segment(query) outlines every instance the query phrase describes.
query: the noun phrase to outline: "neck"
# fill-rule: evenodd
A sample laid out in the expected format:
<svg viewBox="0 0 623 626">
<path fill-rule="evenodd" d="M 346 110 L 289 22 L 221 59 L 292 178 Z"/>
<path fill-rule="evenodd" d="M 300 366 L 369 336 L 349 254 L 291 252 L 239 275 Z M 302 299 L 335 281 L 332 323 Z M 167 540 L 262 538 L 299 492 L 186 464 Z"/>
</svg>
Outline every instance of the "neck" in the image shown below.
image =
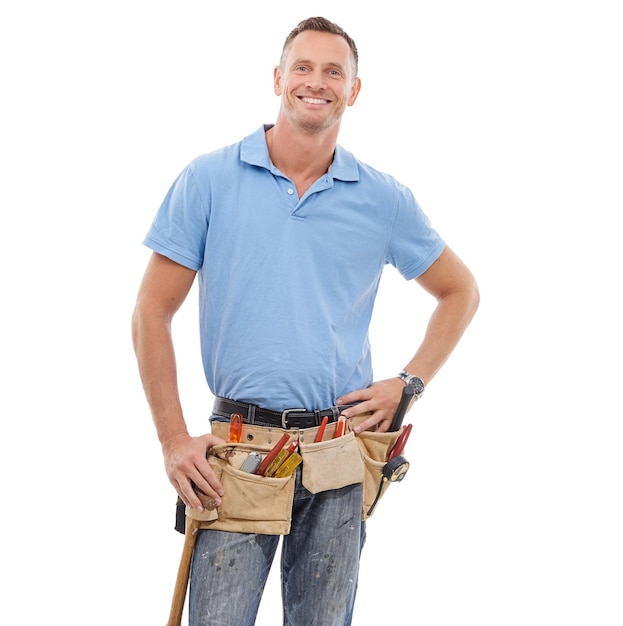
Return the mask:
<svg viewBox="0 0 623 626">
<path fill-rule="evenodd" d="M 331 129 L 331 132 L 321 133 L 306 133 L 290 128 L 287 123 L 280 123 L 279 118 L 275 125 L 265 133 L 269 154 L 272 162 L 281 172 L 295 181 L 299 179 L 306 179 L 315 180 L 326 173 L 333 159 L 339 128 Z"/>
</svg>

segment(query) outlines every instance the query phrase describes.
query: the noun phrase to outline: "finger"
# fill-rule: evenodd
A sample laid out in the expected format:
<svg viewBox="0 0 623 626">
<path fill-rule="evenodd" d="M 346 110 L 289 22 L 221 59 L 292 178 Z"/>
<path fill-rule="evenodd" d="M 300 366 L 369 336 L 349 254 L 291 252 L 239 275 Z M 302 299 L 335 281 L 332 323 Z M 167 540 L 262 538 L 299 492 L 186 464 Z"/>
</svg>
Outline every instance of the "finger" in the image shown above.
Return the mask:
<svg viewBox="0 0 623 626">
<path fill-rule="evenodd" d="M 213 498 L 219 498 L 223 496 L 224 491 L 220 482 L 217 478 L 214 472 L 210 466 L 206 464 L 208 466 L 202 470 L 198 468 L 196 473 L 193 476 L 193 484 L 205 494 Z"/>
<path fill-rule="evenodd" d="M 347 418 L 352 418 L 357 416 L 371 413 L 378 409 L 373 399 L 369 399 L 358 403 L 344 409 L 340 414 Z"/>
<path fill-rule="evenodd" d="M 182 480 L 176 481 L 172 481 L 175 488 L 179 496 L 186 506 L 199 512 L 203 512 L 203 507 L 202 503 L 194 489 L 192 483 L 188 480 Z"/>
<path fill-rule="evenodd" d="M 350 392 L 336 399 L 336 405 L 346 405 L 359 402 L 362 402 L 369 399 L 371 397 L 371 393 L 370 388 L 366 388 Z"/>
<path fill-rule="evenodd" d="M 205 459 L 200 459 L 184 471 L 177 470 L 171 477 L 171 481 L 176 490 L 186 505 L 194 509 L 202 511 L 207 501 L 214 500 L 216 506 L 220 505 L 222 496 L 224 491 L 220 482 L 209 464 Z"/>
<path fill-rule="evenodd" d="M 218 497 L 212 497 L 208 495 L 201 490 L 195 487 L 194 491 L 196 496 L 200 502 L 200 506 L 208 510 L 213 510 L 218 507 L 221 503 L 221 499 Z"/>
<path fill-rule="evenodd" d="M 194 482 L 190 481 L 178 482 L 178 493 L 187 506 L 201 513 L 205 509 L 211 510 L 221 505 L 221 498 L 211 489 L 204 490 L 196 486 Z"/>
<path fill-rule="evenodd" d="M 388 419 L 383 419 L 377 423 L 377 432 L 387 432 L 389 429 L 391 425 L 392 419 L 390 418 Z"/>
<path fill-rule="evenodd" d="M 206 446 L 206 451 L 210 448 L 215 445 L 221 445 L 227 443 L 225 440 L 220 438 L 215 435 L 209 434 L 205 434 L 204 438 Z"/>
<path fill-rule="evenodd" d="M 386 432 L 389 428 L 391 424 L 391 419 L 384 416 L 383 411 L 376 411 L 360 422 L 352 429 L 356 435 L 366 430 L 372 429 L 381 432 Z"/>
</svg>

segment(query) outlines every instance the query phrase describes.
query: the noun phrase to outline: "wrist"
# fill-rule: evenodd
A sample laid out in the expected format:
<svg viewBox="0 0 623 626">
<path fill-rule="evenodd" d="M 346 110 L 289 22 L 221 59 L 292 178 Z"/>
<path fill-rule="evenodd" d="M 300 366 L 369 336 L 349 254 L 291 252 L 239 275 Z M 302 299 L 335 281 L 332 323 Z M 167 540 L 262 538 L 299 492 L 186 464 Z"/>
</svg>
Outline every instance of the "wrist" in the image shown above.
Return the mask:
<svg viewBox="0 0 623 626">
<path fill-rule="evenodd" d="M 190 434 L 185 430 L 183 431 L 178 431 L 174 433 L 170 433 L 162 434 L 159 437 L 160 443 L 163 451 L 172 448 L 177 447 L 180 443 L 185 441 L 191 438 Z"/>
<path fill-rule="evenodd" d="M 407 385 L 411 386 L 413 390 L 414 397 L 419 399 L 423 394 L 425 390 L 425 384 L 421 378 L 408 372 L 403 370 L 396 376 L 400 379 Z"/>
</svg>

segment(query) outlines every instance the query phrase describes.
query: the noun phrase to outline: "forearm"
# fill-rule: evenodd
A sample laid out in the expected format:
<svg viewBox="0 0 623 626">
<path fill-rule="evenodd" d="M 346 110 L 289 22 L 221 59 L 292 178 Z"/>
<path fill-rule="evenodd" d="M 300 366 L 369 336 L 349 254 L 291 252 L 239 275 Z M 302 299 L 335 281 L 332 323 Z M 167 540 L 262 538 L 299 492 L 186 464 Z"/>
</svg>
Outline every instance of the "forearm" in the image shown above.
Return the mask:
<svg viewBox="0 0 623 626">
<path fill-rule="evenodd" d="M 404 368 L 408 373 L 420 377 L 425 384 L 429 383 L 445 362 L 453 351 L 476 312 L 479 302 L 478 287 L 472 274 L 451 250 L 446 248 L 437 260 L 426 272 L 416 279 L 418 284 L 435 297 L 437 304 L 430 318 L 422 341 L 414 356 Z M 345 410 L 342 414 L 349 417 L 368 412 L 372 415 L 357 426 L 354 432 L 360 432 L 375 425 L 382 431 L 388 428 L 399 402 L 401 390 L 405 387 L 398 377 L 374 382 L 370 387 L 348 393 L 337 400 L 338 404 L 358 403 L 356 408 Z"/>
<path fill-rule="evenodd" d="M 472 319 L 478 307 L 479 299 L 477 288 L 474 284 L 468 288 L 448 294 L 440 298 L 427 326 L 424 337 L 416 353 L 405 367 L 406 371 L 419 377 L 427 384 L 432 380 L 454 350 Z"/>
</svg>

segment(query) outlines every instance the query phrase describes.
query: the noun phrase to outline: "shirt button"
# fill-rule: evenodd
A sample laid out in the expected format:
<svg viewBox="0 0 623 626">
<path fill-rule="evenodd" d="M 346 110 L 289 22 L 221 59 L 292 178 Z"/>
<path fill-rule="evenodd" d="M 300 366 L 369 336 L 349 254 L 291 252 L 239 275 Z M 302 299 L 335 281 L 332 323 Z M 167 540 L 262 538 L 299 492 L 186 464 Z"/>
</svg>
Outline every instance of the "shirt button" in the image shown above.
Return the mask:
<svg viewBox="0 0 623 626">
<path fill-rule="evenodd" d="M 295 192 L 294 191 L 292 188 L 289 188 L 287 191 L 288 194 L 291 195 Z"/>
</svg>

